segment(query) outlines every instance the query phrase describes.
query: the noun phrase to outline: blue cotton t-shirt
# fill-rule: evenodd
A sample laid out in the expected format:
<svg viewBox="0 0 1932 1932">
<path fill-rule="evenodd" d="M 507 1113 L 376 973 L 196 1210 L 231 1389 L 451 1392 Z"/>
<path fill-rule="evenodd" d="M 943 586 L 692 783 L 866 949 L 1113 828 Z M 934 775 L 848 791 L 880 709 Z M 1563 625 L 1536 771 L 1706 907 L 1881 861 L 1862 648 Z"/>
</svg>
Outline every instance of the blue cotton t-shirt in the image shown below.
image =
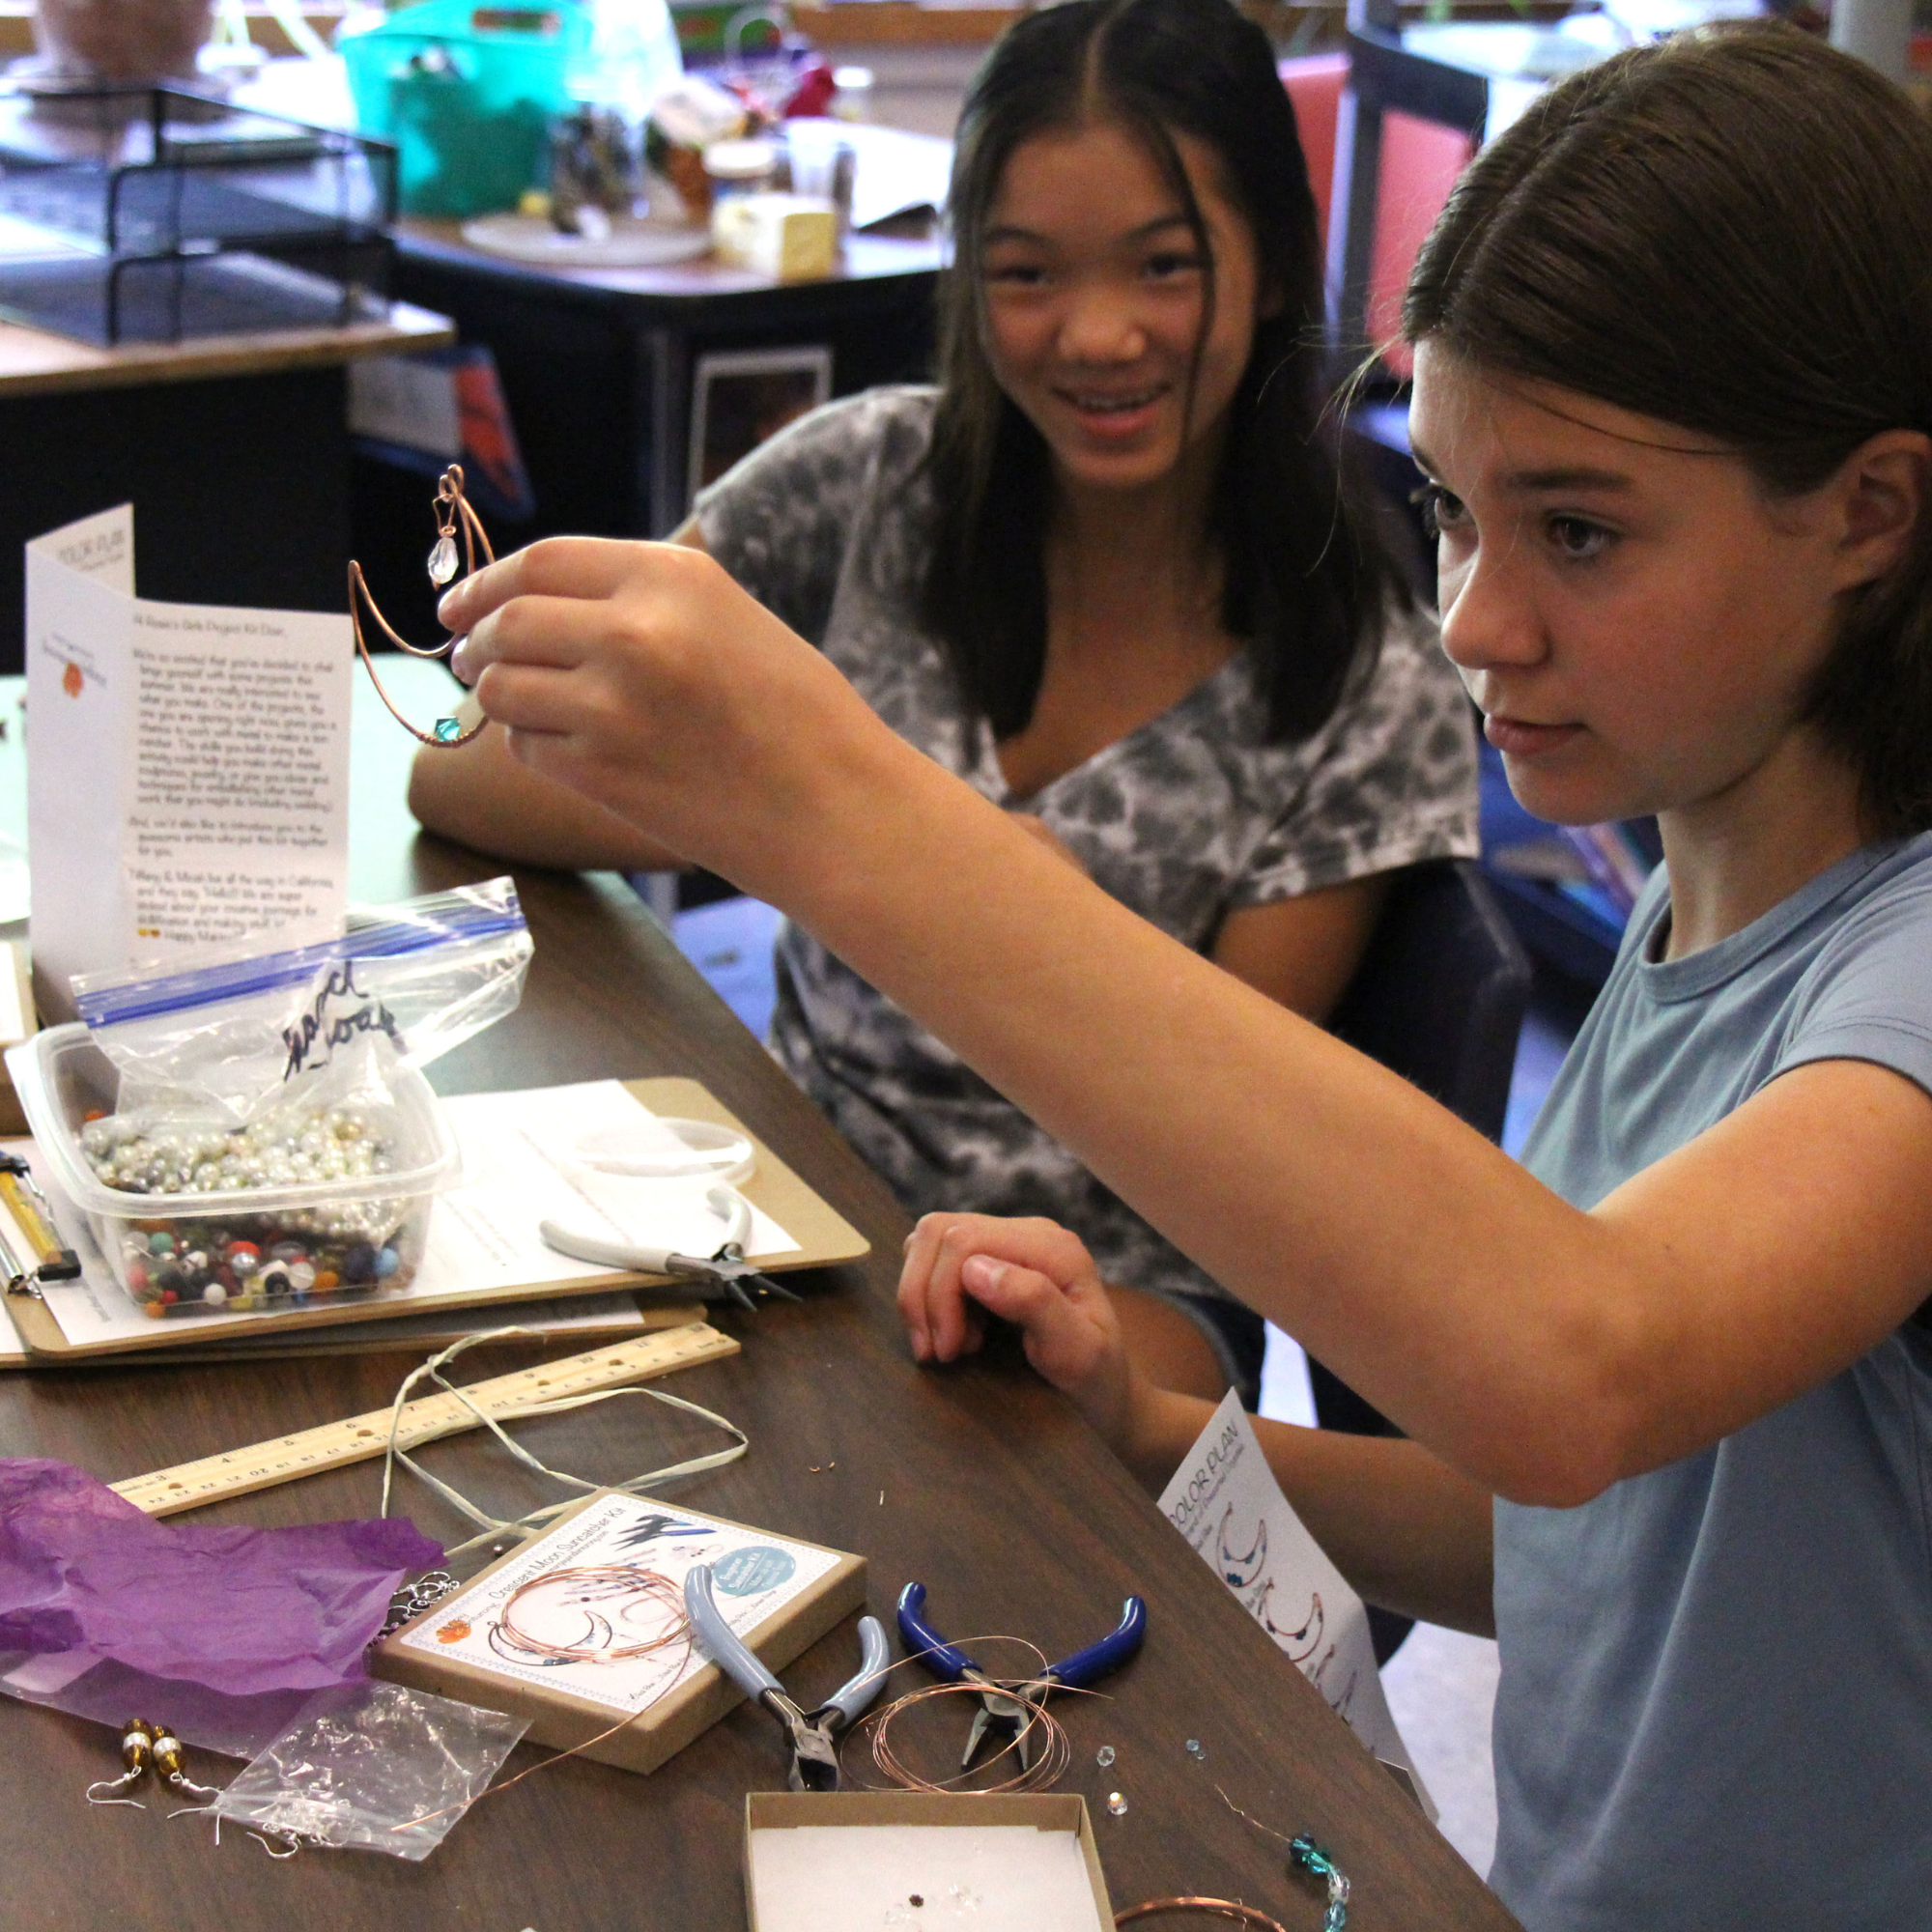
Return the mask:
<svg viewBox="0 0 1932 1932">
<path fill-rule="evenodd" d="M 1500 1830 L 1492 1885 L 1531 1932 L 1846 1932 L 1932 1925 L 1932 1335 L 1914 1321 L 1836 1377 L 1697 1454 L 1621 1483 L 1579 1509 L 1495 1505 L 1495 1605 L 1502 1666 L 1494 1727 Z M 1653 963 L 1669 900 L 1661 869 L 1639 900 L 1612 975 L 1562 1069 L 1523 1154 L 1532 1172 L 1581 1209 L 1725 1117 L 1779 1073 L 1810 1060 L 1852 1058 L 1891 1067 L 1932 1094 L 1932 834 L 1854 853 L 1741 932 L 1682 960 Z"/>
</svg>

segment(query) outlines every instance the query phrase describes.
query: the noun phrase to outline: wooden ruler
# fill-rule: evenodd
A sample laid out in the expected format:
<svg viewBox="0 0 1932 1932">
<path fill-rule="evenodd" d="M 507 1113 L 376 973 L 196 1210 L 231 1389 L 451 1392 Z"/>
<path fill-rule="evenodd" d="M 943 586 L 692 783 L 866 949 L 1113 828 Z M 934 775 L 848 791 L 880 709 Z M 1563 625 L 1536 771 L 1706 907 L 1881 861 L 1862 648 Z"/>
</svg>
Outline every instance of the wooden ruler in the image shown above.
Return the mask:
<svg viewBox="0 0 1932 1932">
<path fill-rule="evenodd" d="M 174 1514 L 384 1454 L 390 1437 L 390 1409 L 385 1408 L 113 1484 L 112 1490 L 153 1517 Z M 487 1415 L 499 1416 L 548 1401 L 623 1386 L 738 1353 L 739 1342 L 698 1321 L 464 1386 L 469 1401 Z M 405 1449 L 479 1426 L 471 1410 L 454 1396 L 440 1391 L 404 1405 L 394 1438 Z"/>
</svg>

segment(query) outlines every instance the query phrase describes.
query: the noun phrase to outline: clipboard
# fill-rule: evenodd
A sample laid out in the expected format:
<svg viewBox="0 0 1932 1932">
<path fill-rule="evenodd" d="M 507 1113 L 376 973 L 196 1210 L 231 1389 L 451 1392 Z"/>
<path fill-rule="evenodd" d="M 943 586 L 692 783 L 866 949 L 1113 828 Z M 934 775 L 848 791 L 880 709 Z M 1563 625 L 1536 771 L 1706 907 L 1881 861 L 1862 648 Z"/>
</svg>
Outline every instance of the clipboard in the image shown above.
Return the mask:
<svg viewBox="0 0 1932 1932">
<path fill-rule="evenodd" d="M 274 1335 L 341 1324 L 588 1293 L 682 1286 L 667 1276 L 602 1270 L 594 1274 L 573 1273 L 541 1285 L 523 1284 L 417 1298 L 406 1293 L 387 1301 L 347 1301 L 261 1316 L 212 1331 L 195 1319 L 156 1322 L 137 1335 L 77 1345 L 68 1340 L 51 1311 L 38 1297 L 9 1294 L 6 1309 L 35 1366 L 79 1363 L 118 1355 L 158 1356 L 180 1349 L 195 1349 L 204 1360 L 212 1349 L 233 1342 L 245 1346 Z M 780 1223 L 799 1245 L 778 1256 L 750 1258 L 772 1273 L 834 1265 L 863 1259 L 871 1248 L 865 1236 L 816 1194 L 750 1129 L 693 1079 L 669 1076 L 621 1082 L 625 1089 L 655 1115 L 706 1120 L 748 1136 L 756 1151 L 756 1169 L 741 1189 L 746 1198 Z"/>
</svg>

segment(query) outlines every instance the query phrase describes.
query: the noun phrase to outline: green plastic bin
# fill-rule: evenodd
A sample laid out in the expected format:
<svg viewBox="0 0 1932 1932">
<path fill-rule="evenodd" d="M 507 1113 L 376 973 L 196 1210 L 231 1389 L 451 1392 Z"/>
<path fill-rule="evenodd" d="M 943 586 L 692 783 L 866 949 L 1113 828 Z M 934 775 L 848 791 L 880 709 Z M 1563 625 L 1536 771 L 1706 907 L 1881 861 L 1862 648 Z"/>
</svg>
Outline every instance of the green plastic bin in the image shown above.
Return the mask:
<svg viewBox="0 0 1932 1932">
<path fill-rule="evenodd" d="M 475 5 L 469 0 L 428 0 L 338 40 L 361 130 L 393 142 L 399 150 L 399 203 L 404 213 L 462 217 L 513 207 L 523 192 L 547 181 L 548 121 L 570 104 L 570 81 L 582 64 L 592 39 L 589 14 L 569 0 L 527 6 Z"/>
</svg>

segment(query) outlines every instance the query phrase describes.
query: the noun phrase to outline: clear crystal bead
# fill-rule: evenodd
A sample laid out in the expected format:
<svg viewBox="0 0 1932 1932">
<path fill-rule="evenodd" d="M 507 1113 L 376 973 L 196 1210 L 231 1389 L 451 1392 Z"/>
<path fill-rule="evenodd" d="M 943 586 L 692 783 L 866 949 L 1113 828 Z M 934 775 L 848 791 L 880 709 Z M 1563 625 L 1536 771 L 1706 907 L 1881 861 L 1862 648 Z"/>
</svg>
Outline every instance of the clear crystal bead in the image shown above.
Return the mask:
<svg viewBox="0 0 1932 1932">
<path fill-rule="evenodd" d="M 1116 1761 L 1116 1752 L 1114 1747 L 1102 1745 L 1096 1752 L 1096 1764 L 1103 1769 L 1109 1767 Z"/>
<path fill-rule="evenodd" d="M 1122 1793 L 1117 1791 L 1110 1794 L 1107 1800 L 1107 1808 L 1110 1814 L 1117 1817 L 1125 1814 L 1129 1808 L 1128 1799 Z"/>
<path fill-rule="evenodd" d="M 447 534 L 440 536 L 429 554 L 427 566 L 432 584 L 441 586 L 452 581 L 458 569 L 458 554 L 453 538 Z"/>
</svg>

